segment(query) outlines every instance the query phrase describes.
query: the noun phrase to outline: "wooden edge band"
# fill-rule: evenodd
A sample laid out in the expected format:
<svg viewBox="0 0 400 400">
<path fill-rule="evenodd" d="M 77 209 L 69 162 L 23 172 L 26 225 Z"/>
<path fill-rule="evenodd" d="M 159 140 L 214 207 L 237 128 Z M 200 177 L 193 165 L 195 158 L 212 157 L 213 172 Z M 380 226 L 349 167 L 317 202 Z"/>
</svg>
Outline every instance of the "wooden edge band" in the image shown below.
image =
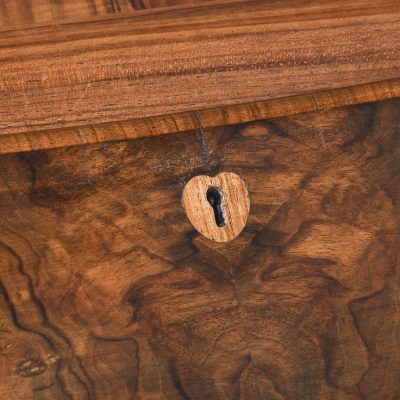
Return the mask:
<svg viewBox="0 0 400 400">
<path fill-rule="evenodd" d="M 35 150 L 57 148 L 77 145 L 98 143 L 164 135 L 182 132 L 189 132 L 201 128 L 240 124 L 258 120 L 275 118 L 325 110 L 338 107 L 386 100 L 400 96 L 400 78 L 327 91 L 237 105 L 145 118 L 103 124 L 34 132 L 0 135 L 0 154 L 31 151 Z"/>
</svg>

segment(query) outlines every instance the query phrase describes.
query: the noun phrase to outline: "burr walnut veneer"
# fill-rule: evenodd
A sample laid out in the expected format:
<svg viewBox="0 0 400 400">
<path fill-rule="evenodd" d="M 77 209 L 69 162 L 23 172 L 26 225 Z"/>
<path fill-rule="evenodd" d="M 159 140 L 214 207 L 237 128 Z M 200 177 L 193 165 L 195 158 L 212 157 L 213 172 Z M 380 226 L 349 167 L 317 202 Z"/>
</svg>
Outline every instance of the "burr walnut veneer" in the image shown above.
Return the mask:
<svg viewBox="0 0 400 400">
<path fill-rule="evenodd" d="M 324 0 L 220 1 L 215 2 L 95 0 L 56 1 L 44 0 L 0 1 L 0 399 L 19 400 L 400 400 L 400 5 L 398 0 Z"/>
</svg>

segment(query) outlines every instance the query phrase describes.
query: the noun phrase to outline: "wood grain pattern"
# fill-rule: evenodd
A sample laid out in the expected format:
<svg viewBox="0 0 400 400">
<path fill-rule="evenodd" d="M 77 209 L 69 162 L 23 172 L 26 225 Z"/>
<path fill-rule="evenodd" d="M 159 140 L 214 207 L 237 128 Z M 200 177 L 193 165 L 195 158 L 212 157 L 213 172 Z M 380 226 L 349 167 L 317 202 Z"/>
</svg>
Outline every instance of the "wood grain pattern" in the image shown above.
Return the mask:
<svg viewBox="0 0 400 400">
<path fill-rule="evenodd" d="M 191 133 L 195 130 L 205 127 L 213 127 L 239 124 L 269 118 L 287 116 L 336 108 L 341 106 L 380 101 L 400 96 L 400 79 L 385 81 L 334 90 L 284 98 L 250 103 L 233 106 L 227 106 L 210 109 L 146 118 L 142 118 L 119 122 L 43 131 L 23 133 L 11 135 L 0 135 L 0 154 L 30 151 L 34 150 L 65 147 L 74 145 L 100 143 L 128 139 L 139 138 L 184 132 Z"/>
<path fill-rule="evenodd" d="M 400 11 L 398 0 L 359 0 L 322 2 L 310 0 L 291 0 L 266 2 L 259 0 L 245 2 L 218 2 L 185 8 L 163 9 L 138 13 L 131 17 L 86 23 L 47 26 L 4 32 L 0 35 L 0 136 L 44 130 L 127 120 L 265 100 L 344 87 L 399 77 L 400 43 Z"/>
<path fill-rule="evenodd" d="M 61 22 L 65 23 L 78 20 L 88 19 L 95 17 L 118 15 L 118 16 L 131 14 L 139 10 L 179 5 L 192 5 L 205 0 L 83 0 L 63 1 L 41 0 L 0 0 L 0 29 L 14 29 L 18 27 L 40 23 L 53 22 Z"/>
<path fill-rule="evenodd" d="M 185 186 L 182 196 L 182 203 L 188 217 L 195 229 L 206 237 L 217 242 L 229 242 L 238 236 L 243 229 L 246 223 L 250 209 L 250 202 L 248 192 L 245 184 L 239 176 L 231 172 L 225 172 L 212 177 L 204 175 L 199 175 L 191 179 Z M 224 225 L 219 227 L 215 209 L 208 200 L 207 192 L 210 188 L 214 188 L 218 190 L 221 202 L 219 218 Z M 207 160 L 210 156 L 206 153 Z"/>
<path fill-rule="evenodd" d="M 210 160 L 208 164 L 198 135 L 181 134 L 0 156 L 0 398 L 11 400 L 117 400 L 209 400 L 333 400 L 397 400 L 400 396 L 399 242 L 400 212 L 400 100 L 378 103 L 204 130 Z M 236 240 L 223 244 L 207 240 L 193 230 L 180 204 L 184 184 L 195 175 L 210 173 L 231 171 L 246 181 L 252 203 L 248 224 Z"/>
</svg>

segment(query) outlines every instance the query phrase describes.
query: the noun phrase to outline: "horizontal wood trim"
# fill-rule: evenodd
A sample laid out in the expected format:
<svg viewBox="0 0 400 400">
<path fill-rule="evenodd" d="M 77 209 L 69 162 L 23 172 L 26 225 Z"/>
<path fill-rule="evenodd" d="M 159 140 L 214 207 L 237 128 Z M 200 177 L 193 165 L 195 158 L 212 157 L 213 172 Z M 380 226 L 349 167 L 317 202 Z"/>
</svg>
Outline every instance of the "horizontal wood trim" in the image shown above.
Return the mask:
<svg viewBox="0 0 400 400">
<path fill-rule="evenodd" d="M 119 140 L 141 138 L 149 136 L 157 136 L 209 127 L 238 124 L 263 119 L 293 115 L 309 112 L 325 110 L 342 106 L 380 101 L 400 96 L 400 79 L 390 80 L 340 89 L 272 100 L 262 101 L 234 106 L 229 106 L 197 111 L 123 121 L 119 122 L 72 128 L 6 135 L 0 135 L 0 153 L 11 153 L 70 146 L 74 145 L 107 142 Z"/>
<path fill-rule="evenodd" d="M 245 2 L 218 2 L 186 8 L 179 7 L 140 12 L 133 16 L 108 20 L 45 26 L 1 32 L 0 39 L 0 134 L 7 143 L 26 141 L 31 144 L 20 144 L 21 149 L 42 148 L 41 139 L 51 137 L 49 146 L 68 145 L 90 135 L 75 127 L 114 122 L 129 127 L 128 137 L 165 133 L 190 129 L 198 125 L 192 110 L 213 109 L 201 113 L 205 125 L 210 125 L 207 118 L 212 119 L 212 124 L 235 123 L 268 113 L 240 104 L 251 103 L 259 105 L 264 101 L 341 88 L 400 77 L 400 8 L 397 0 L 338 0 L 327 2 L 304 0 L 265 1 L 253 0 Z M 103 134 L 113 140 L 126 135 L 125 128 Z M 245 117 L 233 115 L 232 109 L 245 113 Z M 63 128 L 56 133 L 32 133 Z M 139 125 L 145 133 L 134 133 Z M 221 109 L 229 115 L 217 116 Z M 9 151 L 14 151 L 15 145 L 8 144 Z M 97 138 L 87 141 L 101 141 L 110 139 Z M 96 136 L 102 128 L 94 128 Z M 167 114 L 181 115 L 178 119 Z"/>
</svg>

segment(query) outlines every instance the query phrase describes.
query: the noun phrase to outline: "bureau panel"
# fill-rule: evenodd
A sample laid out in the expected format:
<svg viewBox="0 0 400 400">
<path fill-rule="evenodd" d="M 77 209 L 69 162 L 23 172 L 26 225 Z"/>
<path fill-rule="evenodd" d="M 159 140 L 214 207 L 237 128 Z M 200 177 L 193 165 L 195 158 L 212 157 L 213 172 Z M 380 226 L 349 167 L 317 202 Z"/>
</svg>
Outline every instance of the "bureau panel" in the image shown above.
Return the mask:
<svg viewBox="0 0 400 400">
<path fill-rule="evenodd" d="M 400 175 L 399 152 L 400 100 L 382 102 L 220 128 L 204 129 L 150 138 L 3 155 L 0 162 L 0 397 L 13 400 L 30 399 L 190 399 L 195 400 L 216 399 L 395 399 L 400 396 L 398 255 Z M 247 223 L 238 237 L 229 243 L 217 243 L 202 236 L 192 227 L 181 204 L 182 192 L 189 179 L 198 175 L 215 176 L 223 171 L 238 174 L 248 189 L 251 204 Z"/>
</svg>

